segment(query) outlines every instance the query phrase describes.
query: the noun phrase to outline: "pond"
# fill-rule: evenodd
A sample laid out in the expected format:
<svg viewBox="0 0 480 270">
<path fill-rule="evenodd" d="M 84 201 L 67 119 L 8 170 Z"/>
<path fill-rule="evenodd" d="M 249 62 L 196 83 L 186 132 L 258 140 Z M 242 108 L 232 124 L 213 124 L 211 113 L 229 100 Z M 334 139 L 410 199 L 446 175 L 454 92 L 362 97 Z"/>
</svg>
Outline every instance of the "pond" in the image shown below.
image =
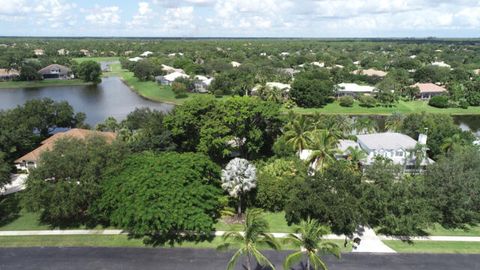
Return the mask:
<svg viewBox="0 0 480 270">
<path fill-rule="evenodd" d="M 64 86 L 33 88 L 7 89 L 0 89 L 0 110 L 10 109 L 23 104 L 28 100 L 43 98 L 50 98 L 57 101 L 67 101 L 72 105 L 76 112 L 84 112 L 87 116 L 86 122 L 93 126 L 104 121 L 107 117 L 112 116 L 119 120 L 125 119 L 126 115 L 136 108 L 145 107 L 165 112 L 171 111 L 174 105 L 153 102 L 139 96 L 128 87 L 117 77 L 102 78 L 102 83 L 97 85 L 81 86 Z"/>
</svg>

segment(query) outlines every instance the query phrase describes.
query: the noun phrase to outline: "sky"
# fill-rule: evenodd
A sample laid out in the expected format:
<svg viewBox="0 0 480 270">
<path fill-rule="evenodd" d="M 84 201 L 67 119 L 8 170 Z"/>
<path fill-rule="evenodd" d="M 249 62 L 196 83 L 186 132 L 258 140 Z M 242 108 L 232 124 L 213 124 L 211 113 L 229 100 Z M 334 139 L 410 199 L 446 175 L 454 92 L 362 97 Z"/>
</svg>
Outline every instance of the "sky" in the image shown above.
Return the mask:
<svg viewBox="0 0 480 270">
<path fill-rule="evenodd" d="M 134 37 L 314 37 L 319 38 L 348 37 L 480 37 L 480 0 L 314 0 L 123 0 L 119 1 L 107 0 L 0 0 L 0 36 L 111 36 Z"/>
</svg>

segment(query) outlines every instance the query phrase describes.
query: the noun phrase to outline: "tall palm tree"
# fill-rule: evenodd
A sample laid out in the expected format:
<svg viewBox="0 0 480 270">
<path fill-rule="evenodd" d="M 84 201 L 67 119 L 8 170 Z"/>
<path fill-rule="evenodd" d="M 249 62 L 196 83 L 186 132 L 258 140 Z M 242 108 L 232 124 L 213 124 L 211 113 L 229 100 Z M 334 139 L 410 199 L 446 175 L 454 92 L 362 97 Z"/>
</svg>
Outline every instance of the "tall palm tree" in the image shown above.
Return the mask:
<svg viewBox="0 0 480 270">
<path fill-rule="evenodd" d="M 397 112 L 393 114 L 386 118 L 385 124 L 385 128 L 389 131 L 398 132 L 401 130 L 403 124 L 404 118 L 405 118 L 403 114 Z"/>
<path fill-rule="evenodd" d="M 305 221 L 302 221 L 299 226 L 295 229 L 295 233 L 288 236 L 285 241 L 294 245 L 300 248 L 300 250 L 287 256 L 284 262 L 284 269 L 290 269 L 295 264 L 299 262 L 306 257 L 306 269 L 310 270 L 312 266 L 316 270 L 321 269 L 326 270 L 328 269 L 326 265 L 322 260 L 319 253 L 330 253 L 334 255 L 338 258 L 340 257 L 340 249 L 338 245 L 332 242 L 323 240 L 322 237 L 329 232 L 327 228 L 320 226 L 318 222 L 309 218 Z"/>
<path fill-rule="evenodd" d="M 451 137 L 445 138 L 441 146 L 441 148 L 444 152 L 444 153 L 448 154 L 452 151 L 459 146 L 464 144 L 464 140 L 461 138 L 460 134 L 455 134 Z"/>
<path fill-rule="evenodd" d="M 276 250 L 280 249 L 280 246 L 278 242 L 271 234 L 267 233 L 269 227 L 261 209 L 248 209 L 246 212 L 246 216 L 244 224 L 243 233 L 237 232 L 228 232 L 223 235 L 224 244 L 220 245 L 217 249 L 222 250 L 226 250 L 233 245 L 241 246 L 234 254 L 227 265 L 227 270 L 233 270 L 239 258 L 246 255 L 246 267 L 248 270 L 252 270 L 252 260 L 254 259 L 262 266 L 268 266 L 274 270 L 275 268 L 271 262 L 258 250 L 258 245 L 263 244 L 268 246 Z"/>
<path fill-rule="evenodd" d="M 363 116 L 365 117 L 357 117 L 354 123 L 355 128 L 358 134 L 366 134 L 374 132 L 377 130 L 377 125 L 375 121 L 371 118 L 367 116 Z"/>
<path fill-rule="evenodd" d="M 300 152 L 306 148 L 309 142 L 309 136 L 311 129 L 310 122 L 307 117 L 301 115 L 286 125 L 285 136 L 286 142 L 291 145 L 294 150 Z"/>
<path fill-rule="evenodd" d="M 308 146 L 312 151 L 307 161 L 314 166 L 316 171 L 322 171 L 331 163 L 335 160 L 335 154 L 338 152 L 337 147 L 338 140 L 330 131 L 326 130 L 318 130 L 311 133 L 310 138 L 310 142 Z"/>
<path fill-rule="evenodd" d="M 354 147 L 350 146 L 347 148 L 347 152 L 348 154 L 347 159 L 354 169 L 358 171 L 359 169 L 360 171 L 361 161 L 362 161 L 367 158 L 367 154 L 365 151 L 358 147 Z"/>
</svg>

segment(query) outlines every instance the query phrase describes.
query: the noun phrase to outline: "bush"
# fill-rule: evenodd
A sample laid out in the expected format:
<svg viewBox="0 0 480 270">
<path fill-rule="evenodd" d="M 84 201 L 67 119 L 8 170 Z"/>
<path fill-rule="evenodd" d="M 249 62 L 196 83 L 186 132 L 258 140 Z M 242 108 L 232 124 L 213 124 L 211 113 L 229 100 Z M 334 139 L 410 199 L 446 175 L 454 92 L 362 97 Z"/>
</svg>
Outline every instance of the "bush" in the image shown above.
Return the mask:
<svg viewBox="0 0 480 270">
<path fill-rule="evenodd" d="M 460 108 L 464 109 L 468 109 L 469 105 L 470 105 L 468 101 L 464 99 L 462 99 L 458 102 L 460 103 L 458 104 Z"/>
<path fill-rule="evenodd" d="M 223 96 L 223 94 L 224 94 L 222 90 L 218 89 L 219 90 L 215 90 L 214 93 L 215 97 L 219 98 Z"/>
<path fill-rule="evenodd" d="M 370 107 L 375 107 L 377 103 L 377 101 L 374 97 L 367 95 L 363 95 L 358 98 L 359 104 L 360 106 L 365 107 L 372 108 Z"/>
<path fill-rule="evenodd" d="M 339 101 L 340 106 L 345 107 L 352 107 L 354 103 L 354 101 L 353 97 L 349 96 L 343 96 L 338 99 Z"/>
<path fill-rule="evenodd" d="M 185 84 L 178 82 L 174 82 L 172 85 L 172 91 L 174 92 L 175 96 L 175 98 L 185 98 L 188 96 L 187 93 L 187 88 Z"/>
<path fill-rule="evenodd" d="M 435 96 L 430 99 L 428 104 L 431 106 L 439 108 L 448 108 L 449 106 L 449 100 L 447 96 Z"/>
</svg>

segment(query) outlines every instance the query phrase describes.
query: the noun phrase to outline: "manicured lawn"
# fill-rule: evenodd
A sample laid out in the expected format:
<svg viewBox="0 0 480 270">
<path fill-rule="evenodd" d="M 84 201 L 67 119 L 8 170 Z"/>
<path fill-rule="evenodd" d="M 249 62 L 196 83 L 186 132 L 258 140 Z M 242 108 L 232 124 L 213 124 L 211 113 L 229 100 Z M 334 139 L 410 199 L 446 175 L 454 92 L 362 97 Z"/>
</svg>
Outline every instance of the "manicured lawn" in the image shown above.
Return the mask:
<svg viewBox="0 0 480 270">
<path fill-rule="evenodd" d="M 352 107 L 341 107 L 338 102 L 331 103 L 322 108 L 294 108 L 294 111 L 299 113 L 306 114 L 320 113 L 327 114 L 338 114 L 361 115 L 389 115 L 396 112 L 403 113 L 428 112 L 429 113 L 439 113 L 455 115 L 467 115 L 480 114 L 480 107 L 469 107 L 468 109 L 456 108 L 450 108 L 442 109 L 429 106 L 427 102 L 418 100 L 416 101 L 400 101 L 393 107 L 378 107 L 368 108 L 359 106 L 359 102 L 355 102 Z"/>
<path fill-rule="evenodd" d="M 464 254 L 468 253 L 472 253 L 476 254 L 480 253 L 480 242 L 461 242 L 427 241 L 417 241 L 412 244 L 400 241 L 390 240 L 392 241 L 382 241 L 389 247 L 400 253 L 460 253 Z"/>
<path fill-rule="evenodd" d="M 142 239 L 131 239 L 126 235 L 64 235 L 60 236 L 0 236 L 0 247 L 152 247 L 144 244 Z M 216 237 L 210 242 L 206 241 L 197 243 L 193 242 L 185 242 L 180 245 L 175 245 L 175 247 L 188 248 L 210 248 L 214 249 L 224 242 L 220 237 Z M 351 252 L 351 246 L 343 247 L 343 241 L 332 241 L 339 245 L 343 252 Z M 288 245 L 282 245 L 282 249 L 294 249 L 295 247 Z M 268 247 L 262 247 L 262 249 L 268 249 Z M 165 247 L 169 247 L 167 244 Z"/>
<path fill-rule="evenodd" d="M 31 81 L 14 81 L 0 82 L 0 89 L 15 88 L 32 88 L 43 87 L 60 86 L 83 85 L 88 85 L 92 84 L 89 82 L 85 82 L 81 80 L 77 79 L 72 79 L 74 80 L 53 80 Z"/>
<path fill-rule="evenodd" d="M 480 225 L 475 226 L 471 227 L 469 226 L 466 230 L 458 229 L 446 229 L 441 226 L 437 224 L 434 227 L 426 231 L 431 235 L 434 236 L 480 236 Z"/>
<path fill-rule="evenodd" d="M 119 61 L 120 57 L 80 57 L 78 58 L 73 58 L 73 60 L 79 63 L 86 62 L 84 61 L 92 60 L 98 62 L 108 62 Z"/>
<path fill-rule="evenodd" d="M 294 227 L 288 226 L 288 225 L 285 219 L 285 214 L 282 212 L 278 213 L 266 213 L 265 216 L 269 224 L 270 228 L 270 232 L 281 233 L 286 233 L 293 232 Z M 243 225 L 239 224 L 227 224 L 221 220 L 216 224 L 216 226 L 215 227 L 217 231 L 222 231 L 241 230 Z"/>
</svg>

